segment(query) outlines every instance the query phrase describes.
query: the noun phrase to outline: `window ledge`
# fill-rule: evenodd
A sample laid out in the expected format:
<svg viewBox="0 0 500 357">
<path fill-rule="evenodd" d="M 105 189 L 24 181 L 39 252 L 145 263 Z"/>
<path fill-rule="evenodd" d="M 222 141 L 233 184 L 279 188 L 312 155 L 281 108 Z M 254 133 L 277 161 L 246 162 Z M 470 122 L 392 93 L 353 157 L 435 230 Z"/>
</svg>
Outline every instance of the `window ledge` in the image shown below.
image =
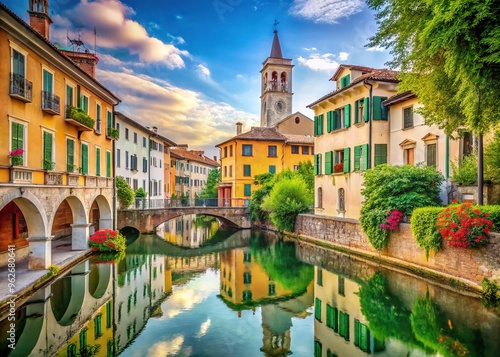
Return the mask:
<svg viewBox="0 0 500 357">
<path fill-rule="evenodd" d="M 402 131 L 410 130 L 414 128 L 414 126 L 409 126 L 411 127 L 404 127 L 403 126 Z"/>
<path fill-rule="evenodd" d="M 361 127 L 365 125 L 367 123 L 363 122 L 359 122 L 361 123 L 354 123 L 353 125 L 357 127 Z"/>
</svg>

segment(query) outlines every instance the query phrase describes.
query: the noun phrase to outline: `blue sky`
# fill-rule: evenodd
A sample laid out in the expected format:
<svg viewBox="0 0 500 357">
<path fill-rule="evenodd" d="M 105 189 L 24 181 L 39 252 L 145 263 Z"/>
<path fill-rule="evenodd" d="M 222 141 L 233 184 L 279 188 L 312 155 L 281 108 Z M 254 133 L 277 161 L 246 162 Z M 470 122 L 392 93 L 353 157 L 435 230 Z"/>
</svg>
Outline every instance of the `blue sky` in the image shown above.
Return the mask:
<svg viewBox="0 0 500 357">
<path fill-rule="evenodd" d="M 293 111 L 299 111 L 312 118 L 313 112 L 305 106 L 336 88 L 329 80 L 339 64 L 346 63 L 381 68 L 390 58 L 389 51 L 364 47 L 377 28 L 373 14 L 362 0 L 103 0 L 49 0 L 50 15 L 53 21 L 51 29 L 51 41 L 67 46 L 66 34 L 73 38 L 80 36 L 90 50 L 94 48 L 93 28 L 97 28 L 97 54 L 100 59 L 96 78 L 123 100 L 117 109 L 145 126 L 156 125 L 161 134 L 179 143 L 188 143 L 190 149 L 204 149 L 208 155 L 219 155 L 214 145 L 235 135 L 235 122 L 244 122 L 244 132 L 259 124 L 260 102 L 260 70 L 271 49 L 275 18 L 279 22 L 278 31 L 284 57 L 292 59 L 294 65 L 293 82 Z M 0 0 L 28 22 L 28 0 Z"/>
</svg>

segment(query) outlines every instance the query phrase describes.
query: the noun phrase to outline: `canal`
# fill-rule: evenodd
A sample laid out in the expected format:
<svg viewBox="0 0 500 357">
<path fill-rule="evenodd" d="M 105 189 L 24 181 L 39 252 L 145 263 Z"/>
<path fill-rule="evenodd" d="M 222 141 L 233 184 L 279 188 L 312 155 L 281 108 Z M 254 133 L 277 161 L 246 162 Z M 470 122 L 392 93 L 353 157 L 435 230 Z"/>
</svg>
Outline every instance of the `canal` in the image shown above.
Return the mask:
<svg viewBox="0 0 500 357">
<path fill-rule="evenodd" d="M 393 270 L 334 251 L 300 242 L 282 239 L 269 232 L 248 230 L 236 231 L 219 228 L 216 221 L 205 216 L 187 216 L 167 222 L 155 235 L 131 236 L 125 257 L 114 264 L 102 258 L 93 258 L 81 263 L 49 286 L 35 292 L 16 312 L 16 349 L 11 350 L 6 339 L 0 340 L 0 356 L 259 356 L 313 356 L 340 357 L 363 356 L 498 356 L 500 349 L 500 313 L 498 309 L 484 306 L 477 297 L 454 288 L 402 272 Z M 6 317 L 0 324 L 0 336 L 7 336 L 10 323 Z"/>
</svg>

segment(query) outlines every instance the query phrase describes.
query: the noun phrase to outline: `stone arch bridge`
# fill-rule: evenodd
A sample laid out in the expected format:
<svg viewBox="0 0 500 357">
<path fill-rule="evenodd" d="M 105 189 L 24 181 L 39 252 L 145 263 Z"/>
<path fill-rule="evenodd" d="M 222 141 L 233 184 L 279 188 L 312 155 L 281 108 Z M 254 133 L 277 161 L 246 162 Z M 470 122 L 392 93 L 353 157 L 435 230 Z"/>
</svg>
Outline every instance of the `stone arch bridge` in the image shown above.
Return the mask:
<svg viewBox="0 0 500 357">
<path fill-rule="evenodd" d="M 121 229 L 127 227 L 132 227 L 145 234 L 150 233 L 155 233 L 155 228 L 161 224 L 169 220 L 180 216 L 193 214 L 213 216 L 220 220 L 223 225 L 231 227 L 244 229 L 251 228 L 251 225 L 248 208 L 246 207 L 178 207 L 174 208 L 162 208 L 136 209 L 118 210 L 117 217 L 117 229 Z"/>
</svg>

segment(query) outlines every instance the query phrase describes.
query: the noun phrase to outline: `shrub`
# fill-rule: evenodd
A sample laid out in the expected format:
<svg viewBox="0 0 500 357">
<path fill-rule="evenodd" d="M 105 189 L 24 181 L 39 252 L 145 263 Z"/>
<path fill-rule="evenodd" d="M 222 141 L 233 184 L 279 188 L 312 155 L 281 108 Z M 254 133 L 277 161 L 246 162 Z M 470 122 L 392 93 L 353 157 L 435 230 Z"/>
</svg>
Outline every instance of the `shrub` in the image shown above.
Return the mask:
<svg viewBox="0 0 500 357">
<path fill-rule="evenodd" d="M 413 210 L 418 207 L 433 206 L 441 204 L 439 193 L 441 184 L 445 178 L 435 168 L 427 166 L 414 166 L 410 165 L 396 166 L 379 165 L 374 168 L 367 170 L 364 174 L 364 187 L 361 192 L 365 198 L 361 210 L 360 222 L 370 242 L 377 250 L 381 250 L 387 243 L 390 232 L 380 227 L 385 223 L 391 211 L 397 210 L 406 216 L 410 216 Z"/>
<path fill-rule="evenodd" d="M 146 198 L 147 196 L 147 194 L 142 187 L 140 187 L 136 190 L 135 195 L 135 197 L 138 198 Z"/>
<path fill-rule="evenodd" d="M 116 177 L 116 181 L 117 195 L 119 203 L 121 208 L 126 208 L 132 204 L 134 200 L 134 192 L 123 177 Z"/>
<path fill-rule="evenodd" d="M 89 242 L 89 246 L 93 251 L 100 252 L 123 252 L 126 247 L 126 239 L 123 235 L 116 231 L 109 229 L 101 229 L 96 232 L 90 237 Z"/>
<path fill-rule="evenodd" d="M 396 209 L 391 211 L 390 211 L 385 223 L 380 224 L 380 228 L 390 231 L 394 231 L 398 230 L 400 221 L 402 220 L 403 216 L 403 214 Z"/>
<path fill-rule="evenodd" d="M 476 208 L 480 210 L 484 215 L 489 214 L 489 215 L 488 219 L 493 222 L 493 226 L 492 230 L 499 232 L 500 230 L 500 205 L 487 205 L 485 206 L 474 206 L 474 208 Z"/>
<path fill-rule="evenodd" d="M 461 185 L 473 185 L 477 183 L 478 167 L 478 158 L 477 153 L 471 153 L 473 154 L 464 157 L 461 163 L 451 161 L 451 166 L 453 174 L 451 177 L 452 181 L 456 182 Z"/>
<path fill-rule="evenodd" d="M 475 208 L 470 204 L 461 203 L 463 204 L 449 206 L 442 212 L 438 216 L 437 227 L 443 239 L 447 241 L 449 246 L 456 246 L 465 248 L 470 247 L 476 247 L 486 244 L 488 240 L 487 235 L 494 224 L 488 219 L 489 213 L 483 213 L 477 208 Z"/>
<path fill-rule="evenodd" d="M 426 257 L 428 260 L 429 250 L 438 251 L 441 247 L 442 238 L 436 226 L 439 213 L 444 211 L 444 207 L 421 207 L 423 208 L 418 208 L 413 211 L 410 222 L 413 236 L 420 248 L 424 249 L 426 252 Z"/>
<path fill-rule="evenodd" d="M 481 282 L 482 290 L 483 290 L 482 295 L 482 299 L 483 303 L 487 306 L 496 306 L 500 301 L 500 286 L 494 281 L 492 281 L 486 278 L 483 278 Z"/>
<path fill-rule="evenodd" d="M 500 131 L 496 130 L 494 136 L 493 140 L 485 147 L 484 154 L 485 173 L 485 177 L 495 183 L 500 183 Z"/>
<path fill-rule="evenodd" d="M 285 178 L 277 182 L 273 187 L 269 195 L 263 200 L 262 208 L 270 213 L 271 222 L 277 227 L 279 231 L 294 231 L 296 216 L 300 213 L 306 212 L 313 203 L 313 198 L 308 189 L 306 184 L 302 178 L 298 176 L 297 177 Z"/>
</svg>

